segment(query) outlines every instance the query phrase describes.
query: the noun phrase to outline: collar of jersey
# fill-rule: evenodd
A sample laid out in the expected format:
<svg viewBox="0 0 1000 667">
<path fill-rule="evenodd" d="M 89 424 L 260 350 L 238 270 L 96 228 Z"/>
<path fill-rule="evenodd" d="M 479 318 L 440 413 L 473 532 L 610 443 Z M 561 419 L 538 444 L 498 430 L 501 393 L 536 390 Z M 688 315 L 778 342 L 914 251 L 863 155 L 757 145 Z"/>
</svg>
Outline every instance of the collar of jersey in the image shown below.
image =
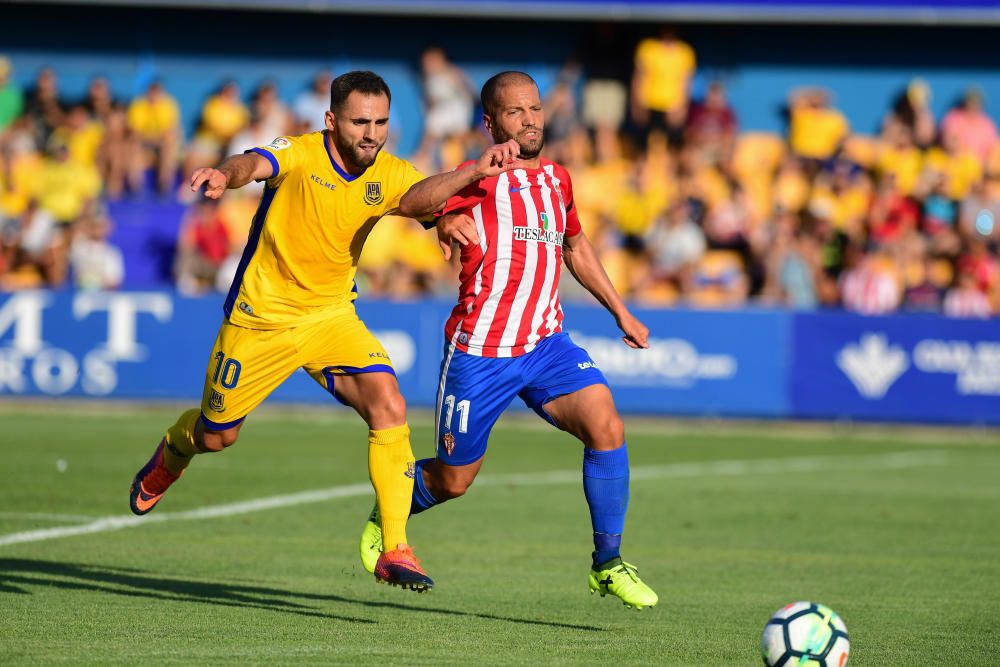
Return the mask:
<svg viewBox="0 0 1000 667">
<path fill-rule="evenodd" d="M 328 138 L 328 130 L 322 130 L 323 139 L 323 143 L 329 159 L 333 168 L 345 181 L 350 182 L 357 179 L 367 171 L 367 167 L 364 171 L 357 175 L 351 175 L 341 168 L 334 159 L 332 154 L 330 151 L 330 146 L 327 142 Z"/>
<path fill-rule="evenodd" d="M 536 174 L 544 171 L 547 163 L 543 162 L 540 162 L 538 167 L 529 167 L 519 166 L 515 167 L 512 171 L 520 170 L 525 172 L 529 174 Z"/>
</svg>

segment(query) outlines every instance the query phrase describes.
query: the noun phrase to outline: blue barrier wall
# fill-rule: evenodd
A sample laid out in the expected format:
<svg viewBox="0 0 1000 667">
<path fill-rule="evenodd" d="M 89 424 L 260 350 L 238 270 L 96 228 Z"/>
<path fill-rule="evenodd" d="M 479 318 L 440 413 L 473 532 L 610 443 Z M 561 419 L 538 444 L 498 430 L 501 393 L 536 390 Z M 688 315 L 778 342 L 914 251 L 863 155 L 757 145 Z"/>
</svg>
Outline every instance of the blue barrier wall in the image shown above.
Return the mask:
<svg viewBox="0 0 1000 667">
<path fill-rule="evenodd" d="M 788 348 L 791 316 L 782 312 L 743 312 L 739 313 L 674 310 L 637 310 L 636 314 L 651 330 L 650 349 L 634 350 L 625 345 L 611 317 L 599 308 L 567 307 L 564 325 L 576 342 L 587 349 L 614 389 L 617 402 L 623 410 L 650 413 L 778 417 L 789 414 L 789 407 L 783 379 L 787 374 L 787 358 L 783 351 Z M 739 335 L 733 335 L 734 325 L 739 327 Z"/>
<path fill-rule="evenodd" d="M 843 314 L 804 314 L 795 316 L 791 382 L 792 414 L 803 417 L 835 418 L 846 416 L 865 419 L 1000 424 L 1000 322 L 949 320 L 924 316 L 873 318 Z"/>
<path fill-rule="evenodd" d="M 587 350 L 608 378 L 622 412 L 655 414 L 883 420 L 1000 424 L 1000 321 L 962 321 L 920 316 L 864 317 L 841 313 L 796 314 L 783 311 L 737 311 L 635 310 L 651 330 L 651 349 L 638 351 L 624 346 L 610 316 L 600 308 L 569 304 L 564 327 Z M 39 292 L 0 294 L 0 396 L 22 396 L 199 399 L 209 352 L 221 318 L 221 297 L 193 299 L 162 291 L 109 293 Z M 357 310 L 392 355 L 404 395 L 411 405 L 432 406 L 435 402 L 445 322 L 450 302 L 369 302 L 362 299 Z M 299 371 L 274 394 L 273 401 L 333 403 L 330 397 L 304 373 Z"/>
</svg>

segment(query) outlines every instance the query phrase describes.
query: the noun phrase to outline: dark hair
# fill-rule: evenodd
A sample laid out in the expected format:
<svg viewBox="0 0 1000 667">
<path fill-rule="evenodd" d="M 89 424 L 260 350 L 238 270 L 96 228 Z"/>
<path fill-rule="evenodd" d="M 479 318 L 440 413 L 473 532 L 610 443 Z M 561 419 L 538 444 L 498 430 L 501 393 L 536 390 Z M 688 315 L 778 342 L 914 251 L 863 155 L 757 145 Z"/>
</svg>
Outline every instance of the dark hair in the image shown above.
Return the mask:
<svg viewBox="0 0 1000 667">
<path fill-rule="evenodd" d="M 365 95 L 377 96 L 384 94 L 391 103 L 391 95 L 388 85 L 380 76 L 371 71 L 352 71 L 336 77 L 331 84 L 331 100 L 330 109 L 334 112 L 344 104 L 350 93 L 356 91 Z"/>
<path fill-rule="evenodd" d="M 494 119 L 497 108 L 497 98 L 500 89 L 507 85 L 517 83 L 528 83 L 535 84 L 533 78 L 524 72 L 516 71 L 504 71 L 493 76 L 482 86 L 480 98 L 484 114 Z"/>
</svg>

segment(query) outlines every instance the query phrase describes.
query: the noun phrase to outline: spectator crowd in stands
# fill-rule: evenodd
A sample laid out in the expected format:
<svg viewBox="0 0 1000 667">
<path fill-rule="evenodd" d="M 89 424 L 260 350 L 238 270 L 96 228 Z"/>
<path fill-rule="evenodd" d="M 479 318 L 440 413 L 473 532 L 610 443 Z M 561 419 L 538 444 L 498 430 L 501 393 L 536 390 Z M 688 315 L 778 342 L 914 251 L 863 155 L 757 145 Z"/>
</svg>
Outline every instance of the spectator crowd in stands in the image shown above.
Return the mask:
<svg viewBox="0 0 1000 667">
<path fill-rule="evenodd" d="M 572 175 L 578 215 L 618 289 L 629 298 L 650 306 L 736 307 L 749 303 L 805 309 L 839 306 L 865 315 L 917 310 L 957 317 L 989 317 L 1000 312 L 1000 227 L 1000 141 L 981 92 L 973 88 L 940 120 L 932 114 L 928 84 L 915 79 L 896 98 L 871 101 L 887 108 L 881 127 L 870 134 L 853 129 L 826 89 L 798 88 L 787 95 L 787 134 L 742 130 L 722 81 L 710 81 L 700 99 L 690 97 L 697 66 L 695 51 L 671 29 L 629 45 L 613 27 L 600 26 L 545 93 L 547 156 L 566 165 Z M 111 226 L 104 203 L 154 188 L 190 203 L 179 234 L 174 270 L 177 288 L 187 293 L 229 289 L 261 189 L 233 190 L 219 202 L 197 201 L 181 188 L 179 175 L 283 135 L 319 130 L 329 101 L 330 72 L 318 72 L 309 88 L 286 106 L 273 82 L 262 82 L 246 101 L 236 82 L 224 82 L 203 106 L 196 132 L 185 141 L 178 104 L 159 80 L 130 102 L 112 99 L 106 79 L 94 78 L 83 101 L 68 103 L 60 97 L 55 71 L 43 69 L 25 94 L 11 81 L 11 61 L 0 58 L 0 289 L 62 285 L 70 278 L 80 288 L 113 289 L 127 283 L 120 252 L 108 242 Z M 462 69 L 437 47 L 425 50 L 419 62 L 424 100 L 424 134 L 412 159 L 426 174 L 453 167 L 489 141 L 476 117 L 477 93 Z M 375 228 L 358 273 L 362 293 L 403 297 L 453 292 L 455 268 L 442 262 L 434 237 L 407 219 L 386 219 Z M 566 281 L 566 296 L 580 295 L 579 288 Z"/>
</svg>

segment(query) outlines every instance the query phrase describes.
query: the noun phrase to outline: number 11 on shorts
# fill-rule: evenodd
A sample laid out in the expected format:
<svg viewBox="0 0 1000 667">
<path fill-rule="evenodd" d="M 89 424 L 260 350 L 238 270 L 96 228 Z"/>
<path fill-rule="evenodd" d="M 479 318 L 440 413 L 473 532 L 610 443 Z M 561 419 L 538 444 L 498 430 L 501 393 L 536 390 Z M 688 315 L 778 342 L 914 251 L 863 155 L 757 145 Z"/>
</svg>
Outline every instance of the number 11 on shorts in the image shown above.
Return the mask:
<svg viewBox="0 0 1000 667">
<path fill-rule="evenodd" d="M 466 433 L 468 429 L 468 423 L 470 407 L 469 399 L 460 401 L 456 404 L 454 395 L 447 395 L 444 400 L 444 404 L 446 409 L 445 418 L 445 428 L 450 431 L 452 423 L 453 415 L 456 410 L 459 414 L 459 420 L 458 433 Z"/>
</svg>

